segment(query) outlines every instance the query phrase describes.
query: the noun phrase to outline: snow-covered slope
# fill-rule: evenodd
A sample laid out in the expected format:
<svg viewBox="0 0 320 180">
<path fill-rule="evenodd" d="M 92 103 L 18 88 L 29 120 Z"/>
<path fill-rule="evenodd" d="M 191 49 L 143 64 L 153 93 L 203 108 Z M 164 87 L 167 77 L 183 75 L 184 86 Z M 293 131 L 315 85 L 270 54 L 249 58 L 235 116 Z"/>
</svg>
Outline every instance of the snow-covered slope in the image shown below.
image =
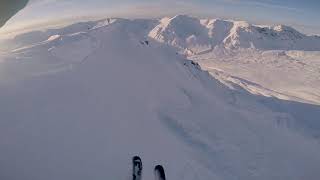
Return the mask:
<svg viewBox="0 0 320 180">
<path fill-rule="evenodd" d="M 189 58 L 199 63 L 203 69 L 207 70 L 214 76 L 224 82 L 230 81 L 243 87 L 254 94 L 258 94 L 275 97 L 287 100 L 291 100 L 316 104 L 320 104 L 320 51 L 273 51 L 260 51 L 252 49 L 234 50 L 229 50 L 221 48 L 215 48 L 212 52 L 208 53 L 191 56 Z M 235 79 L 231 77 L 237 77 Z"/>
<path fill-rule="evenodd" d="M 29 32 L 16 35 L 14 38 L 3 42 L 8 47 L 4 49 L 9 49 L 20 48 L 25 46 L 29 46 L 37 43 L 42 42 L 48 39 L 52 36 L 59 35 L 66 35 L 71 34 L 77 32 L 86 32 L 90 30 L 91 29 L 100 27 L 105 26 L 112 23 L 116 21 L 116 19 L 109 19 L 109 22 L 106 18 L 102 20 L 85 22 L 79 22 L 68 26 L 55 29 L 50 29 L 34 31 Z M 4 48 L 1 45 L 0 48 Z"/>
<path fill-rule="evenodd" d="M 173 46 L 181 49 L 186 50 L 186 53 L 194 53 L 203 49 L 211 49 L 211 42 L 208 36 L 208 32 L 206 28 L 202 25 L 198 19 L 184 15 L 178 15 L 172 18 L 164 18 L 160 20 L 160 24 L 155 27 L 149 34 L 149 36 L 161 42 L 167 43 Z"/>
<path fill-rule="evenodd" d="M 216 46 L 219 46 L 231 49 L 247 48 L 251 48 L 263 50 L 307 50 L 309 51 L 320 50 L 320 37 L 316 36 L 307 36 L 290 27 L 282 25 L 272 26 L 259 26 L 250 24 L 244 21 L 231 21 L 216 19 L 204 19 L 202 20 L 188 16 L 182 15 L 181 15 L 170 18 L 165 18 L 160 21 L 158 26 L 157 26 L 150 32 L 149 36 L 161 42 L 164 42 L 179 48 L 190 51 L 189 53 L 197 54 L 205 52 Z"/>
<path fill-rule="evenodd" d="M 60 179 L 77 180 L 100 179 L 116 179 L 129 180 L 131 168 L 130 158 L 134 155 L 141 155 L 144 165 L 143 179 L 153 179 L 153 167 L 157 164 L 163 164 L 169 180 L 217 179 L 222 180 L 265 180 L 300 179 L 317 180 L 320 175 L 317 167 L 320 163 L 319 124 L 320 106 L 285 101 L 253 95 L 234 85 L 234 90 L 222 84 L 201 69 L 197 63 L 183 58 L 170 47 L 146 37 L 153 28 L 153 21 L 145 20 L 118 20 L 109 25 L 64 34 L 57 31 L 55 36 L 3 55 L 0 67 L 0 146 L 1 168 L 0 179 L 9 180 L 27 179 L 38 180 L 53 180 Z"/>
</svg>

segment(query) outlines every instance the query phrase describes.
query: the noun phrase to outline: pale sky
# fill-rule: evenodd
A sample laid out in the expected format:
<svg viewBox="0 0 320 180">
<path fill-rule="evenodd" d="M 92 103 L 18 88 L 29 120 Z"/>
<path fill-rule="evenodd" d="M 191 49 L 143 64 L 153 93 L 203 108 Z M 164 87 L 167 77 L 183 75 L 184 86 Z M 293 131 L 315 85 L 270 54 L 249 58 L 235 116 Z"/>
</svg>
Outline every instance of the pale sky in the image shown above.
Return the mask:
<svg viewBox="0 0 320 180">
<path fill-rule="evenodd" d="M 28 25 L 46 22 L 48 24 L 62 20 L 71 19 L 85 19 L 89 17 L 106 17 L 108 16 L 132 18 L 137 17 L 156 17 L 169 16 L 177 14 L 188 14 L 196 16 L 231 19 L 244 20 L 258 24 L 284 24 L 292 26 L 305 33 L 310 34 L 316 34 L 320 35 L 320 0 L 183 0 L 94 0 L 31 0 L 27 7 L 21 11 L 8 22 L 4 27 L 2 32 L 19 27 L 29 26 Z"/>
</svg>

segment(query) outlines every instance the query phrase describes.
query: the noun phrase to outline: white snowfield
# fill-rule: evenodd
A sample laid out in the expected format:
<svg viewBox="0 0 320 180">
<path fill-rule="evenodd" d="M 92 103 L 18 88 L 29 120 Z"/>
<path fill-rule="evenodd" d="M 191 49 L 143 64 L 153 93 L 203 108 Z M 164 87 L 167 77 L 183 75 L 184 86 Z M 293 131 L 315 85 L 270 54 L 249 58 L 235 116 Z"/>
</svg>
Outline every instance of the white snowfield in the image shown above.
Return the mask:
<svg viewBox="0 0 320 180">
<path fill-rule="evenodd" d="M 115 19 L 108 21 L 81 23 L 57 30 L 51 30 L 22 36 L 25 41 L 16 46 L 17 38 L 13 44 L 14 50 L 0 54 L 0 180 L 77 180 L 100 179 L 131 180 L 131 157 L 138 154 L 143 160 L 143 179 L 153 179 L 153 166 L 160 164 L 164 165 L 168 180 L 303 180 L 318 180 L 320 176 L 319 166 L 320 162 L 320 107 L 312 104 L 283 100 L 252 94 L 239 85 L 238 81 L 253 84 L 235 76 L 230 76 L 218 68 L 212 67 L 220 76 L 213 78 L 209 73 L 202 70 L 198 64 L 177 53 L 176 48 L 148 37 L 160 22 L 152 20 L 135 20 Z M 207 46 L 203 28 L 194 28 L 199 34 L 189 38 L 190 42 Z M 313 55 L 301 53 L 297 51 L 285 51 L 285 55 L 295 58 L 313 59 Z M 204 23 L 191 18 L 183 29 L 188 32 L 192 23 L 200 25 Z M 213 56 L 214 51 L 221 52 L 216 49 L 207 53 Z M 232 79 L 226 82 L 224 77 Z M 284 63 L 284 68 L 291 68 Z M 161 23 L 169 23 L 166 19 Z M 184 37 L 189 33 L 185 32 Z"/>
</svg>

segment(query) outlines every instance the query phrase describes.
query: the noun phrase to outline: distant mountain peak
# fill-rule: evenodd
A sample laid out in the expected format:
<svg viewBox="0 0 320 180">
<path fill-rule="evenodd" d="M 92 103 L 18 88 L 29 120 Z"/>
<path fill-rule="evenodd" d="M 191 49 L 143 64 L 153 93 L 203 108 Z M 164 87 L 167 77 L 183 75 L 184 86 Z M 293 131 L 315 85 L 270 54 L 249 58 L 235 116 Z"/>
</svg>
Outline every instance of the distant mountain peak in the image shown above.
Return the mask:
<svg viewBox="0 0 320 180">
<path fill-rule="evenodd" d="M 148 35 L 158 41 L 163 42 L 189 52 L 197 53 L 208 52 L 216 46 L 221 46 L 227 48 L 237 49 L 240 48 L 252 48 L 264 50 L 311 50 L 320 49 L 320 40 L 314 36 L 308 36 L 301 33 L 292 27 L 284 25 L 266 26 L 253 25 L 245 21 L 236 21 L 217 19 L 200 19 L 184 15 L 175 15 L 177 16 L 163 18 L 159 23 Z"/>
</svg>

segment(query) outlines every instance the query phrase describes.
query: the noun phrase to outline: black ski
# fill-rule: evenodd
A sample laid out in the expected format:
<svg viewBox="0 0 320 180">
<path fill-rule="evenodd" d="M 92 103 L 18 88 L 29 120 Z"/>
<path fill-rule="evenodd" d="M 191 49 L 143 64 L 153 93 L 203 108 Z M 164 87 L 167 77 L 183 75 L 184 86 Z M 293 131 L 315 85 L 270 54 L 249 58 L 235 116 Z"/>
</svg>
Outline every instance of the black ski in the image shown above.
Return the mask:
<svg viewBox="0 0 320 180">
<path fill-rule="evenodd" d="M 159 165 L 158 165 L 156 166 L 155 166 L 154 170 L 155 176 L 155 180 L 166 180 L 165 172 L 163 166 Z"/>
<path fill-rule="evenodd" d="M 133 174 L 132 180 L 141 180 L 142 176 L 142 161 L 140 157 L 138 156 L 134 156 L 132 159 L 132 163 L 133 167 L 132 176 Z"/>
</svg>

